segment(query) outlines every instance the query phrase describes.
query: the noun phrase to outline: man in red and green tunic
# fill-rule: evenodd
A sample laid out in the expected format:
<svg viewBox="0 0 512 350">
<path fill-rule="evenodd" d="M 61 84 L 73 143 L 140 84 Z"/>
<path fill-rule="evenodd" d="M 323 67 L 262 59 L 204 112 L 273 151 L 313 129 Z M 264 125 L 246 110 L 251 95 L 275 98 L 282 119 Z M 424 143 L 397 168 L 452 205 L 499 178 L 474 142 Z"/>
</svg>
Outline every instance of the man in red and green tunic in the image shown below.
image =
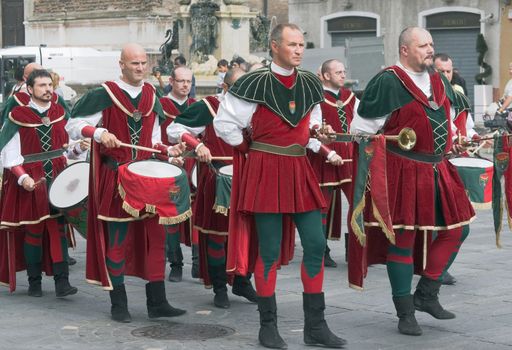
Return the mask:
<svg viewBox="0 0 512 350">
<path fill-rule="evenodd" d="M 351 203 L 351 191 L 352 163 L 349 162 L 340 166 L 335 166 L 326 162 L 322 155 L 308 150 L 308 157 L 315 172 L 328 207 L 322 210 L 322 225 L 327 239 L 338 240 L 341 236 L 341 196 L 340 189 L 344 193 L 349 203 Z M 338 133 L 349 133 L 349 127 L 353 117 L 353 111 L 358 105 L 358 100 L 350 90 L 343 88 L 345 80 L 345 67 L 343 63 L 334 59 L 324 61 L 320 69 L 324 92 L 324 100 L 321 104 L 322 119 Z M 351 159 L 353 147 L 351 142 L 335 142 L 325 147 L 329 152 L 334 151 L 344 159 Z M 329 254 L 330 250 L 327 244 L 323 263 L 327 267 L 337 267 L 336 263 Z"/>
<path fill-rule="evenodd" d="M 189 96 L 192 84 L 192 71 L 185 66 L 181 66 L 174 69 L 171 73 L 169 79 L 172 89 L 169 94 L 161 98 L 160 101 L 165 116 L 165 120 L 161 125 L 161 136 L 163 144 L 168 144 L 169 142 L 166 132 L 167 127 L 175 120 L 178 115 L 185 111 L 186 108 L 196 101 Z M 170 268 L 169 281 L 174 282 L 182 281 L 183 256 L 180 244 L 180 236 L 182 241 L 188 245 L 192 245 L 192 258 L 193 262 L 192 269 L 192 277 L 198 278 L 198 267 L 197 236 L 194 240 L 194 232 L 191 218 L 176 226 L 177 232 L 168 235 L 167 240 L 167 258 L 170 263 Z M 190 180 L 195 163 L 195 159 L 189 158 L 185 160 L 184 167 Z"/>
<path fill-rule="evenodd" d="M 34 70 L 39 70 L 44 68 L 42 66 L 34 62 L 33 62 L 26 65 L 23 74 L 23 79 L 25 82 L 16 93 L 15 93 L 6 100 L 4 104 L 0 121 L 0 126 L 4 124 L 13 108 L 17 106 L 25 106 L 29 104 L 30 100 L 30 94 L 28 93 L 26 81 L 28 77 Z M 64 99 L 54 92 L 53 91 L 52 98 L 53 102 L 61 105 L 64 109 L 66 113 L 70 113 L 68 107 Z"/>
<path fill-rule="evenodd" d="M 306 145 L 322 153 L 318 140 L 310 141 L 310 132 L 313 126 L 321 125 L 320 104 L 324 98 L 321 83 L 314 74 L 296 68 L 301 62 L 304 49 L 304 39 L 301 29 L 292 24 L 282 24 L 275 27 L 271 34 L 271 49 L 273 60 L 271 65 L 246 74 L 239 79 L 226 95 L 213 122 L 217 135 L 234 148 L 234 169 L 231 196 L 227 271 L 245 276 L 250 270 L 254 270 L 260 320 L 259 342 L 264 346 L 271 348 L 286 348 L 286 344 L 278 333 L 275 292 L 277 268 L 289 259 L 293 248 L 293 234 L 283 228 L 284 218 L 292 219 L 299 231 L 304 252 L 301 268 L 301 278 L 304 290 L 303 301 L 305 317 L 304 338 L 305 344 L 319 344 L 340 349 L 346 342 L 330 331 L 324 319 L 325 301 L 323 291 L 323 258 L 326 242 L 321 223 L 321 209 L 326 205 L 313 171 L 306 156 Z M 323 154 L 333 164 L 341 164 L 341 158 L 337 154 Z M 248 229 L 253 218 L 256 230 L 254 236 Z M 249 137 L 244 137 L 243 129 L 249 129 Z M 257 240 L 258 244 L 250 245 Z"/>
<path fill-rule="evenodd" d="M 353 226 L 356 235 L 350 236 L 349 281 L 352 287 L 361 288 L 369 263 L 386 263 L 394 302 L 399 319 L 398 328 L 401 333 L 409 335 L 420 335 L 422 331 L 415 318 L 415 310 L 426 312 L 438 319 L 450 319 L 456 316 L 439 305 L 438 295 L 443 275 L 455 258 L 462 243 L 469 233 L 469 224 L 474 218 L 474 211 L 467 197 L 459 195 L 464 192 L 464 187 L 455 169 L 444 156 L 449 151 L 460 151 L 459 145 L 452 145 L 453 132 L 450 113 L 451 106 L 446 91 L 452 87 L 438 72 L 430 73 L 426 69 L 431 65 L 434 52 L 432 38 L 428 31 L 417 27 L 409 27 L 402 32 L 399 39 L 399 61 L 396 65 L 386 68 L 369 82 L 351 126 L 352 132 L 373 134 L 379 132 L 389 135 L 397 135 L 404 127 L 412 128 L 416 133 L 416 144 L 412 151 L 404 151 L 394 142 L 387 142 L 385 155 L 386 169 L 379 170 L 380 174 L 369 174 L 381 176 L 387 171 L 387 180 L 382 188 L 371 188 L 372 199 L 386 193 L 392 227 L 383 227 L 385 234 L 374 226 L 379 226 L 378 214 L 368 200 L 364 213 L 364 226 L 368 227 L 366 235 Z M 354 213 L 364 206 L 364 197 L 356 198 L 358 191 L 354 188 Z M 416 272 L 422 273 L 415 292 L 411 296 L 411 282 L 416 267 Z M 354 176 L 354 183 L 361 183 L 359 178 L 361 167 Z M 431 230 L 437 231 L 438 237 L 431 242 Z M 360 149 L 359 153 L 367 152 L 372 153 L 367 149 Z"/>
<path fill-rule="evenodd" d="M 447 54 L 441 53 L 437 53 L 434 57 L 434 67 L 439 73 L 443 74 L 450 83 L 453 89 L 447 89 L 447 96 L 451 103 L 453 119 L 453 123 L 457 129 L 454 133 L 456 136 L 455 142 L 465 142 L 471 140 L 477 140 L 481 139 L 474 129 L 474 122 L 470 112 L 471 110 L 469 100 L 464 94 L 464 90 L 458 85 L 452 84 L 453 72 L 453 63 L 451 58 Z M 443 276 L 442 283 L 446 285 L 451 285 L 456 283 L 456 279 L 447 271 Z M 491 190 L 491 184 L 487 187 Z"/>
<path fill-rule="evenodd" d="M 15 290 L 15 272 L 26 268 L 29 282 L 29 296 L 42 297 L 41 279 L 42 271 L 54 275 L 56 295 L 62 297 L 78 293 L 77 289 L 69 284 L 69 275 L 67 249 L 66 225 L 61 214 L 50 207 L 48 195 L 48 185 L 67 166 L 63 148 L 68 142 L 68 136 L 64 127 L 68 117 L 63 107 L 53 101 L 53 88 L 50 74 L 45 70 L 34 70 L 27 79 L 27 85 L 30 98 L 26 105 L 12 108 L 0 134 L 0 149 L 4 169 L 0 210 L 0 224 L 5 231 L 1 232 L 0 247 L 2 261 L 0 269 L 0 282 L 10 285 L 11 291 Z M 48 251 L 42 247 L 50 247 Z"/>
<path fill-rule="evenodd" d="M 166 130 L 172 142 L 184 142 L 196 152 L 200 165 L 198 173 L 198 186 L 194 203 L 194 228 L 199 229 L 200 275 L 204 282 L 205 286 L 212 286 L 215 294 L 214 305 L 220 308 L 230 308 L 230 303 L 227 294 L 228 277 L 226 271 L 226 240 L 228 233 L 228 208 L 215 208 L 216 186 L 218 172 L 222 167 L 232 163 L 228 160 L 212 160 L 212 155 L 216 157 L 233 157 L 233 148 L 217 136 L 213 127 L 213 121 L 217 114 L 221 97 L 213 96 L 208 96 L 188 107 Z M 233 282 L 233 294 L 245 297 L 252 302 L 256 302 L 256 294 L 250 281 L 250 276 L 235 275 Z M 229 70 L 224 77 L 224 92 L 245 72 L 238 68 Z"/>
<path fill-rule="evenodd" d="M 127 298 L 124 282 L 125 273 L 143 278 L 148 281 L 146 285 L 147 309 L 150 318 L 179 316 L 186 311 L 174 308 L 166 300 L 164 281 L 165 275 L 165 245 L 166 233 L 157 216 L 148 218 L 149 213 L 143 212 L 136 219 L 123 209 L 123 200 L 118 190 L 118 166 L 136 160 L 150 159 L 151 153 L 127 147 L 120 147 L 121 142 L 125 144 L 156 148 L 173 153 L 171 148 L 161 145 L 160 117 L 163 121 L 163 113 L 153 86 L 143 82 L 147 67 L 147 56 L 145 50 L 138 44 L 127 44 L 121 52 L 120 65 L 122 75 L 119 80 L 106 82 L 80 99 L 75 106 L 66 128 L 73 139 L 93 138 L 89 192 L 86 279 L 92 283 L 100 284 L 103 288 L 110 291 L 112 319 L 119 322 L 131 322 L 131 317 L 127 305 Z"/>
</svg>

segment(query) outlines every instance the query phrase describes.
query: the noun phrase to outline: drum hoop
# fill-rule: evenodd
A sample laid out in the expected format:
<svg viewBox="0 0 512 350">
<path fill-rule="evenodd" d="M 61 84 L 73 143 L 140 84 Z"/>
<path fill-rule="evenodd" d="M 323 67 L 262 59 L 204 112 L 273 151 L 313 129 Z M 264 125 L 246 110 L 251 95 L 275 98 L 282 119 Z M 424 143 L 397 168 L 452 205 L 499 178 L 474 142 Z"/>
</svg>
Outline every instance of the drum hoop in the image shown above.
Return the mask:
<svg viewBox="0 0 512 350">
<path fill-rule="evenodd" d="M 468 157 L 458 157 L 450 159 L 450 163 L 454 166 L 457 167 L 463 167 L 481 169 L 485 169 L 493 166 L 493 162 L 489 160 L 484 158 Z M 484 167 L 480 166 L 473 166 L 470 164 L 456 164 L 451 161 L 459 160 L 457 159 L 464 160 L 475 160 L 482 161 L 488 164 Z"/>
<path fill-rule="evenodd" d="M 57 206 L 52 203 L 51 198 L 50 196 L 53 185 L 56 181 L 52 181 L 49 186 L 48 189 L 48 199 L 53 208 L 57 209 L 58 210 L 69 210 L 74 209 L 78 207 L 82 204 L 83 204 L 84 200 L 88 198 L 89 194 L 87 191 L 86 195 L 82 198 L 75 204 L 71 206 L 63 207 Z M 80 161 L 72 164 L 66 167 L 57 177 L 61 174 L 66 170 L 76 165 L 78 165 L 84 163 L 89 164 L 90 167 L 90 163 L 86 161 Z"/>
<path fill-rule="evenodd" d="M 148 159 L 146 160 L 141 160 L 133 161 L 127 164 L 126 166 L 126 170 L 143 178 L 152 179 L 164 179 L 168 178 L 175 177 L 183 176 L 185 172 L 183 168 L 173 164 L 171 164 L 167 162 L 160 161 L 158 160 Z M 139 162 L 151 162 L 155 163 L 164 164 L 167 166 L 175 167 L 181 171 L 181 173 L 175 176 L 160 177 L 156 177 L 145 175 L 140 174 L 133 171 L 129 169 L 130 165 L 137 163 L 141 163 Z"/>
</svg>

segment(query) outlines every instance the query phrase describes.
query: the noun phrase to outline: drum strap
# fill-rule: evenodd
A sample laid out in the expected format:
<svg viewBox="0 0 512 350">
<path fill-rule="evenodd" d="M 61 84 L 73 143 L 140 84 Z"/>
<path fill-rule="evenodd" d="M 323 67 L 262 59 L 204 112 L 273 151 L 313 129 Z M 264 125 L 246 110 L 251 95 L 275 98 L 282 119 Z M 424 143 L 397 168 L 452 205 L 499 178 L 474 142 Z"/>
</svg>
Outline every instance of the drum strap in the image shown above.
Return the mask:
<svg viewBox="0 0 512 350">
<path fill-rule="evenodd" d="M 403 150 L 396 146 L 389 143 L 386 147 L 388 151 L 401 157 L 420 162 L 428 163 L 432 164 L 436 164 L 441 162 L 444 156 L 441 154 L 431 154 L 408 151 Z"/>
<path fill-rule="evenodd" d="M 297 144 L 293 144 L 289 146 L 280 146 L 264 143 L 253 141 L 250 146 L 250 149 L 273 154 L 289 156 L 306 156 L 306 149 L 302 146 Z"/>
<path fill-rule="evenodd" d="M 64 150 L 62 149 L 56 149 L 58 150 L 54 150 L 45 152 L 35 153 L 22 156 L 24 157 L 24 164 L 33 163 L 33 162 L 50 160 L 56 158 L 58 158 L 64 155 Z"/>
</svg>

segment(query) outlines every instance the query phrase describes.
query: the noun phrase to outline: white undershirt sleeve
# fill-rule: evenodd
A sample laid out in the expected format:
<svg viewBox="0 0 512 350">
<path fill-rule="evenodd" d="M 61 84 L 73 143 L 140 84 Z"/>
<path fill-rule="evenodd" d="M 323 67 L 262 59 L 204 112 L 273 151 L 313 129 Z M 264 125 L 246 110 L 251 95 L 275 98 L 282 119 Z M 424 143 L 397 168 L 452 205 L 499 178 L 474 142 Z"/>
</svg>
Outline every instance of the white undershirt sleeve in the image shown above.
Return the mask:
<svg viewBox="0 0 512 350">
<path fill-rule="evenodd" d="M 214 119 L 213 123 L 216 134 L 227 143 L 233 146 L 239 146 L 243 141 L 243 137 L 242 130 L 250 126 L 253 115 L 257 108 L 257 104 L 245 101 L 234 96 L 228 92 L 219 107 L 217 115 Z"/>
</svg>

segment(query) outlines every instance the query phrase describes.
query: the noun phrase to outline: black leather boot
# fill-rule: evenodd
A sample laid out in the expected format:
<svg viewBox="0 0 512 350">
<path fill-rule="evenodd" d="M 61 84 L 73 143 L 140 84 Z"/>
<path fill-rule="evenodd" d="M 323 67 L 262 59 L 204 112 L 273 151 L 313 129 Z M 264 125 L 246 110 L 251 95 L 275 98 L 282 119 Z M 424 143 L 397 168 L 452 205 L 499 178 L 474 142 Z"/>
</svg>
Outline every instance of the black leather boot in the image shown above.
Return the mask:
<svg viewBox="0 0 512 350">
<path fill-rule="evenodd" d="M 187 310 L 178 309 L 171 306 L 168 302 L 166 298 L 164 281 L 159 281 L 157 282 L 150 282 L 146 284 L 146 290 L 147 304 L 148 314 L 149 318 L 168 317 L 173 317 L 183 315 Z"/>
<path fill-rule="evenodd" d="M 226 285 L 227 283 L 227 277 L 224 265 L 217 266 L 213 266 L 209 264 L 208 267 L 208 272 L 213 286 L 213 290 L 215 294 L 214 299 L 214 304 L 216 307 L 226 309 L 230 307 L 230 302 L 228 298 Z"/>
<path fill-rule="evenodd" d="M 399 332 L 403 334 L 408 335 L 418 336 L 422 334 L 422 330 L 418 324 L 415 318 L 415 308 L 412 294 L 407 296 L 397 297 L 393 297 L 393 301 L 399 318 L 398 326 Z"/>
<path fill-rule="evenodd" d="M 260 320 L 259 341 L 262 346 L 275 349 L 287 349 L 287 345 L 281 337 L 278 331 L 277 324 L 277 310 L 275 294 L 270 297 L 258 297 L 258 309 L 260 316 Z"/>
<path fill-rule="evenodd" d="M 112 320 L 119 322 L 125 323 L 129 323 L 132 321 L 131 316 L 128 310 L 127 305 L 127 297 L 124 283 L 120 285 L 116 285 L 113 290 L 109 292 L 111 301 L 111 316 Z"/>
<path fill-rule="evenodd" d="M 442 282 L 441 280 L 442 285 L 454 285 L 456 282 L 456 278 L 453 276 L 452 276 L 447 270 L 442 277 Z"/>
<path fill-rule="evenodd" d="M 247 274 L 247 276 L 242 276 L 236 275 L 234 279 L 232 289 L 232 293 L 238 296 L 244 297 L 249 301 L 255 303 L 258 301 L 257 293 L 254 289 L 250 280 L 251 274 Z"/>
<path fill-rule="evenodd" d="M 183 269 L 183 256 L 181 248 L 181 245 L 178 245 L 176 249 L 173 251 L 169 252 L 168 257 L 168 258 L 170 262 L 170 266 L 171 270 L 169 276 L 169 281 L 172 282 L 180 282 L 182 281 Z"/>
<path fill-rule="evenodd" d="M 336 268 L 337 267 L 337 263 L 334 261 L 330 255 L 330 249 L 327 244 L 326 247 L 324 255 L 324 266 L 327 267 L 332 267 Z"/>
<path fill-rule="evenodd" d="M 41 273 L 42 275 L 42 270 L 41 263 L 34 264 L 27 264 L 27 270 L 28 280 L 29 284 L 28 295 L 34 297 L 42 297 L 42 291 L 41 282 L 42 278 Z"/>
<path fill-rule="evenodd" d="M 328 348 L 342 348 L 347 342 L 330 331 L 324 317 L 325 303 L 324 293 L 317 293 L 313 294 L 303 293 L 303 306 L 305 318 L 304 335 L 304 342 L 308 345 L 321 345 Z"/>
<path fill-rule="evenodd" d="M 69 295 L 73 295 L 77 293 L 77 288 L 70 285 L 69 280 L 69 269 L 67 260 L 62 262 L 53 264 L 53 267 L 55 286 L 56 297 L 64 297 Z"/>
<path fill-rule="evenodd" d="M 439 302 L 438 295 L 441 284 L 441 282 L 426 278 L 427 277 L 422 276 L 419 281 L 416 290 L 414 294 L 414 303 L 416 310 L 426 312 L 433 316 L 434 318 L 439 319 L 452 319 L 456 317 L 454 314 L 446 310 L 441 306 Z"/>
</svg>

